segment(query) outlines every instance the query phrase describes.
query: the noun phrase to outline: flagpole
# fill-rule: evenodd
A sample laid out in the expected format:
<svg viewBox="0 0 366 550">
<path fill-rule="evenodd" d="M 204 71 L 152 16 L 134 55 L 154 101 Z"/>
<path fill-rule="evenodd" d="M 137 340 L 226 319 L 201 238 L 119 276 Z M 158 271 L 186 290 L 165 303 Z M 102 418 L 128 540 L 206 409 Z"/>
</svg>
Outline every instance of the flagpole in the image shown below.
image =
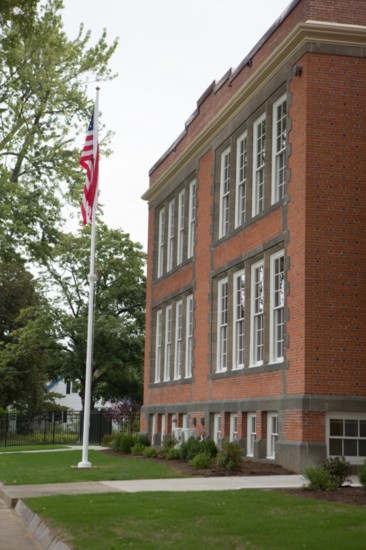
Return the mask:
<svg viewBox="0 0 366 550">
<path fill-rule="evenodd" d="M 94 298 L 95 268 L 95 254 L 96 232 L 96 215 L 98 199 L 98 189 L 97 187 L 92 213 L 92 226 L 91 235 L 90 258 L 89 289 L 88 323 L 87 340 L 86 370 L 85 383 L 83 434 L 82 461 L 78 463 L 78 468 L 90 468 L 92 465 L 88 458 L 89 436 L 90 421 L 91 399 L 92 371 L 93 339 Z M 93 158 L 96 159 L 98 152 L 98 117 L 99 113 L 98 109 L 99 101 L 99 87 L 96 90 L 96 98 L 94 110 L 94 136 L 93 145 L 94 149 Z"/>
</svg>

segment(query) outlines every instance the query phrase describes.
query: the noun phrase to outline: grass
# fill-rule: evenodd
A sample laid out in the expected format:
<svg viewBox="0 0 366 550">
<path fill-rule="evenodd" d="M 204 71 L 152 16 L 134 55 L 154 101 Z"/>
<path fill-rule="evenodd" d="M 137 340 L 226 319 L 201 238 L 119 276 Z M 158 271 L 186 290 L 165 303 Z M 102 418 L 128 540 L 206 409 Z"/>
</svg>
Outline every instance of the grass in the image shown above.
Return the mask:
<svg viewBox="0 0 366 550">
<path fill-rule="evenodd" d="M 77 464 L 81 461 L 82 455 L 81 450 L 50 453 L 27 453 L 11 454 L 7 453 L 0 455 L 0 480 L 6 485 L 39 484 L 69 482 L 113 480 L 146 479 L 153 479 L 179 477 L 169 466 L 149 459 L 132 459 L 109 456 L 98 451 L 89 451 L 89 459 L 93 466 L 92 468 L 84 469 L 77 468 Z"/>
<path fill-rule="evenodd" d="M 365 548 L 366 524 L 366 514 L 362 508 L 294 497 L 269 491 L 251 490 L 236 490 L 238 491 L 174 493 L 148 493 L 130 494 L 116 493 L 92 495 L 62 496 L 26 499 L 26 504 L 46 521 L 74 550 L 89 550 L 162 549 L 201 550 L 203 546 L 210 549 L 294 550 L 308 548 L 314 550 L 331 548 L 335 550 L 350 548 L 356 550 Z"/>
</svg>

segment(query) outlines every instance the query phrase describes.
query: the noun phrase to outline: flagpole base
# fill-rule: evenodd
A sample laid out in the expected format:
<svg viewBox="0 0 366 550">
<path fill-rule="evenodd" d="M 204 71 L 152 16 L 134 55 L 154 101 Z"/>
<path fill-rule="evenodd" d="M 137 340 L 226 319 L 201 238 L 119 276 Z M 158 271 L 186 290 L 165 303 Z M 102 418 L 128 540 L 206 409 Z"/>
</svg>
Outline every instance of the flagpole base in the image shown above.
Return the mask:
<svg viewBox="0 0 366 550">
<path fill-rule="evenodd" d="M 92 466 L 92 464 L 90 462 L 86 461 L 82 461 L 78 463 L 78 468 L 91 468 Z"/>
</svg>

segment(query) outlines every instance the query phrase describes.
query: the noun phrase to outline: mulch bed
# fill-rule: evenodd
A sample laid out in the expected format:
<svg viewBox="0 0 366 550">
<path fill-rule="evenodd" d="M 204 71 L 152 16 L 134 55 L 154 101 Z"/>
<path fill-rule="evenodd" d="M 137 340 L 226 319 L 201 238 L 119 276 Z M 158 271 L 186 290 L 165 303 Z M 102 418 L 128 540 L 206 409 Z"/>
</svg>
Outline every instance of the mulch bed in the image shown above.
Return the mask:
<svg viewBox="0 0 366 550">
<path fill-rule="evenodd" d="M 156 458 L 148 460 L 157 461 L 169 465 L 170 468 L 177 473 L 194 477 L 241 476 L 292 475 L 294 472 L 286 469 L 278 464 L 257 460 L 243 459 L 241 470 L 236 472 L 230 472 L 216 468 L 204 469 L 195 469 L 187 462 L 180 460 L 170 460 Z M 366 506 L 366 488 L 347 485 L 334 491 L 322 491 L 305 489 L 301 488 L 297 489 L 273 489 L 274 491 L 291 495 L 302 498 L 318 499 L 333 502 L 362 506 Z M 131 455 L 124 455 L 108 450 L 103 452 L 110 455 L 121 456 L 128 458 L 147 460 L 141 457 L 131 457 Z"/>
</svg>

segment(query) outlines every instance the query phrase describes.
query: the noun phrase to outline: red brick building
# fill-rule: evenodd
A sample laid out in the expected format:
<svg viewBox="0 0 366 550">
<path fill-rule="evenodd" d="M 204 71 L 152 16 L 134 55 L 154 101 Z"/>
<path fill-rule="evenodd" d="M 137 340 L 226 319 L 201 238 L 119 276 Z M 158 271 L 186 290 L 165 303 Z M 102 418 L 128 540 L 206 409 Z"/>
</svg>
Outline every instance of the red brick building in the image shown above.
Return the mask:
<svg viewBox="0 0 366 550">
<path fill-rule="evenodd" d="M 149 225 L 145 381 L 141 431 L 148 431 L 158 445 L 165 433 L 173 433 L 182 438 L 203 432 L 220 443 L 223 438 L 239 441 L 246 456 L 271 459 L 297 471 L 327 456 L 344 456 L 355 464 L 366 459 L 366 4 L 365 0 L 293 0 L 286 10 L 237 68 L 206 89 L 181 135 L 150 171 L 150 186 L 143 197 L 149 203 Z"/>
</svg>

